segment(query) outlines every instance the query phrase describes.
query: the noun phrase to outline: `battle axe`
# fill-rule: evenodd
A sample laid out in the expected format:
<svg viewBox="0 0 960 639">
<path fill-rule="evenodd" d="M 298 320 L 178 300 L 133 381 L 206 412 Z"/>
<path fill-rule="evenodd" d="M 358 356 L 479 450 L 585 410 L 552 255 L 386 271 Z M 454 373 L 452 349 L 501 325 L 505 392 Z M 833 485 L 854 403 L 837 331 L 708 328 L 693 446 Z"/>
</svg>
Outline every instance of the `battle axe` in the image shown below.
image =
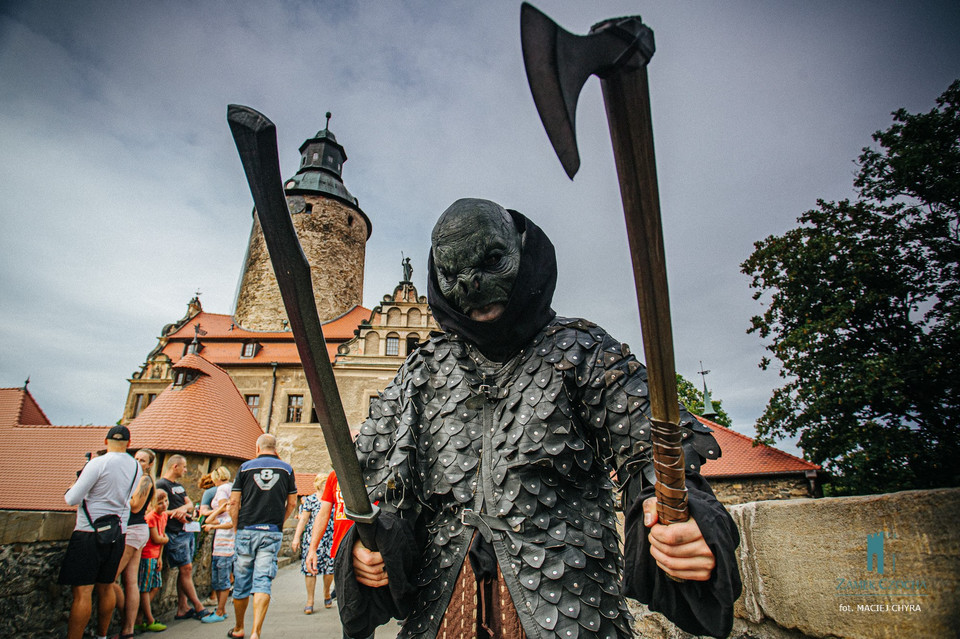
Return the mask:
<svg viewBox="0 0 960 639">
<path fill-rule="evenodd" d="M 374 541 L 374 524 L 380 510 L 371 503 L 365 486 L 334 376 L 316 307 L 309 265 L 300 245 L 287 204 L 280 173 L 275 125 L 262 114 L 248 107 L 229 104 L 227 117 L 249 185 L 289 322 L 339 485 L 347 516 L 357 522 L 358 532 L 365 546 L 371 550 L 378 550 Z"/>
<path fill-rule="evenodd" d="M 580 166 L 575 133 L 575 111 L 580 90 L 591 74 L 600 78 L 615 157 L 634 272 L 648 378 L 652 428 L 652 440 L 659 519 L 663 524 L 684 522 L 688 517 L 674 357 L 646 66 L 654 52 L 653 32 L 637 17 L 615 18 L 594 25 L 587 36 L 572 35 L 530 4 L 524 3 L 521 9 L 521 39 L 526 72 L 536 106 L 549 138 L 571 180 Z"/>
</svg>

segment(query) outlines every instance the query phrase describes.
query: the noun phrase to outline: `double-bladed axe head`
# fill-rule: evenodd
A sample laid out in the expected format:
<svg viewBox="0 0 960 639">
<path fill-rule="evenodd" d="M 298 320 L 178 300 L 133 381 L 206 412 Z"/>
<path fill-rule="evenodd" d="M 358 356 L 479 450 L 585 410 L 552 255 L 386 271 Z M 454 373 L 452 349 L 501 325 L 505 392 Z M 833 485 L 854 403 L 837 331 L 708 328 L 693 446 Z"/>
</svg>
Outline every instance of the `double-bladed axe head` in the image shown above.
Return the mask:
<svg viewBox="0 0 960 639">
<path fill-rule="evenodd" d="M 576 106 L 581 89 L 591 74 L 602 78 L 609 74 L 646 65 L 655 51 L 653 32 L 637 16 L 607 20 L 593 26 L 589 35 L 579 36 L 566 31 L 543 13 L 528 3 L 523 3 L 521 10 L 521 36 L 523 56 L 528 80 L 537 109 L 551 142 L 568 176 L 572 179 L 580 167 L 575 128 Z"/>
</svg>

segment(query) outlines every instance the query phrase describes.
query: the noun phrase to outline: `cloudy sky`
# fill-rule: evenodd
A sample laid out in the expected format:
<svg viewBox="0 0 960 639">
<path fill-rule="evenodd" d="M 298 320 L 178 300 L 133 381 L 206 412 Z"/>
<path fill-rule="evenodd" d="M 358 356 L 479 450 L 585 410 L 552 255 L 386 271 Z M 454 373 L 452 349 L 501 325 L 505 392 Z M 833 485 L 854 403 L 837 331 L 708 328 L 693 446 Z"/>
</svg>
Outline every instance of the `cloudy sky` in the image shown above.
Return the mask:
<svg viewBox="0 0 960 639">
<path fill-rule="evenodd" d="M 344 181 L 374 225 L 367 252 L 364 304 L 371 308 L 401 277 L 401 252 L 413 258 L 415 283 L 424 293 L 429 232 L 439 213 L 458 197 L 486 197 L 523 212 L 545 229 L 557 247 L 561 273 L 554 307 L 561 315 L 589 317 L 641 352 L 641 338 L 615 171 L 598 80 L 590 79 L 581 95 L 577 119 L 582 168 L 574 181 L 567 180 L 541 126 L 527 86 L 520 49 L 518 1 L 199 2 L 7 2 L 0 4 L 0 386 L 21 386 L 25 381 L 55 424 L 111 424 L 121 416 L 129 377 L 155 345 L 162 326 L 181 317 L 197 289 L 207 312 L 231 313 L 250 225 L 252 202 L 225 119 L 226 104 L 243 103 L 264 112 L 277 124 L 283 175 L 296 173 L 299 144 L 324 126 L 324 112 L 334 112 L 330 127 L 348 152 Z M 761 311 L 739 267 L 758 239 L 787 231 L 816 200 L 850 197 L 855 158 L 898 107 L 925 111 L 960 72 L 960 4 L 953 2 L 846 1 L 610 2 L 539 0 L 538 6 L 574 34 L 605 18 L 639 13 L 655 31 L 657 47 L 649 72 L 678 371 L 698 385 L 701 359 L 713 391 L 741 431 L 749 434 L 780 378 L 757 367 L 765 346 L 747 332 L 751 316 Z"/>
</svg>

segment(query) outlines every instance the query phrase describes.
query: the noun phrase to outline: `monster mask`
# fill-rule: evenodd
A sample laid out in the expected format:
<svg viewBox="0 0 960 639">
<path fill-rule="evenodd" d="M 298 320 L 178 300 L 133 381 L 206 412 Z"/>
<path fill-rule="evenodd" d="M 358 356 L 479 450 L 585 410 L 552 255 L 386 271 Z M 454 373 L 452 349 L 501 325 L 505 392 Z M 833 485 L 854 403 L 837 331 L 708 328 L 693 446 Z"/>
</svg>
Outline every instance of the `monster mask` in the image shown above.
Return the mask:
<svg viewBox="0 0 960 639">
<path fill-rule="evenodd" d="M 556 280 L 556 260 L 553 246 L 542 230 L 518 212 L 506 209 L 488 200 L 461 199 L 449 207 L 441 216 L 433 230 L 429 269 L 428 295 L 435 319 L 445 331 L 456 333 L 475 344 L 484 355 L 496 361 L 503 361 L 517 352 L 556 315 L 550 307 Z"/>
<path fill-rule="evenodd" d="M 458 310 L 474 320 L 484 322 L 496 320 L 503 314 L 519 270 L 521 250 L 521 236 L 506 210 L 494 203 L 486 200 L 461 199 L 449 207 L 441 216 L 433 230 L 432 237 L 433 262 L 441 294 Z"/>
</svg>

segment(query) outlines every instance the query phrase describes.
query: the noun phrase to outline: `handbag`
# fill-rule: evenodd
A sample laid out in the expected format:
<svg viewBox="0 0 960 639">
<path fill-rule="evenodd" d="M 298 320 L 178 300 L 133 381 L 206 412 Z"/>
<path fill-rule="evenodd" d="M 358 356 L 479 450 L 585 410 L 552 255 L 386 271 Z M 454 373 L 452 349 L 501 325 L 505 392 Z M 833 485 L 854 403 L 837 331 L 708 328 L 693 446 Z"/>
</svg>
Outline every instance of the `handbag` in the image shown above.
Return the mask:
<svg viewBox="0 0 960 639">
<path fill-rule="evenodd" d="M 82 508 L 96 535 L 97 545 L 111 545 L 123 537 L 120 515 L 113 514 L 109 514 L 98 517 L 95 521 L 91 518 L 84 499 L 82 502 Z M 132 490 L 137 477 L 137 473 L 135 469 L 134 477 L 128 492 Z"/>
</svg>

